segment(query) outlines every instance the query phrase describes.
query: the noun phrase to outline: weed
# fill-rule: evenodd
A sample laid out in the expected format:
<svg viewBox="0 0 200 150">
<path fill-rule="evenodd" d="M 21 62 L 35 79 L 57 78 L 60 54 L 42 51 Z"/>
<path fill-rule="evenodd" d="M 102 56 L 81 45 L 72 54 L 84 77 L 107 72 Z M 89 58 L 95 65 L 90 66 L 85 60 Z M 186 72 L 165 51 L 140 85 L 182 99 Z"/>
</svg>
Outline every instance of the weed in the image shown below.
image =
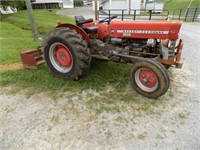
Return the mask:
<svg viewBox="0 0 200 150">
<path fill-rule="evenodd" d="M 111 106 L 103 104 L 101 105 L 97 108 L 95 110 L 96 114 L 100 114 L 104 112 L 104 111 L 107 112 L 116 113 L 120 113 L 120 111 L 119 107 L 115 106 Z"/>
<path fill-rule="evenodd" d="M 159 139 L 164 139 L 166 137 L 160 134 L 157 134 L 156 138 Z"/>
<path fill-rule="evenodd" d="M 139 133 L 138 137 L 140 140 L 144 140 L 147 136 L 147 132 L 144 132 L 140 134 Z"/>
<path fill-rule="evenodd" d="M 112 132 L 108 131 L 105 133 L 105 134 L 107 138 L 110 138 L 112 136 Z"/>
<path fill-rule="evenodd" d="M 184 119 L 186 119 L 190 113 L 188 112 L 181 112 L 178 114 L 179 118 Z"/>
<path fill-rule="evenodd" d="M 59 117 L 57 116 L 52 116 L 51 118 L 50 116 L 50 121 L 54 123 L 54 124 L 58 124 L 59 122 Z"/>
<path fill-rule="evenodd" d="M 126 120 L 124 117 L 118 116 L 115 120 L 115 121 L 120 122 L 122 122 Z"/>
<path fill-rule="evenodd" d="M 174 130 L 169 131 L 172 133 L 176 133 L 176 131 Z"/>
</svg>

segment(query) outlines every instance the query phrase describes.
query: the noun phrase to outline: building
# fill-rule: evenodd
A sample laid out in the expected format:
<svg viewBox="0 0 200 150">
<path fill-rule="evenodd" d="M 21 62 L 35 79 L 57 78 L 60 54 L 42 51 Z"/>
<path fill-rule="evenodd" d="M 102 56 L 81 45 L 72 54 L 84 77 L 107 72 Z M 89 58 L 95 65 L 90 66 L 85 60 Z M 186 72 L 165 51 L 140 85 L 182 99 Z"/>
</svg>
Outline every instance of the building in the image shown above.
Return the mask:
<svg viewBox="0 0 200 150">
<path fill-rule="evenodd" d="M 73 0 L 32 0 L 31 3 L 32 1 L 32 5 L 33 9 L 46 9 L 61 8 L 72 8 L 74 7 L 74 3 Z"/>
<path fill-rule="evenodd" d="M 121 9 L 127 10 L 127 11 L 123 12 L 126 14 L 131 12 L 128 11 L 129 10 L 131 10 L 129 9 L 133 10 L 137 10 L 137 14 L 141 13 L 140 12 L 141 4 L 141 0 L 104 0 L 101 5 L 103 9 L 118 9 L 123 10 Z M 121 11 L 112 11 L 112 14 L 117 14 Z M 131 13 L 135 13 L 133 11 Z"/>
<path fill-rule="evenodd" d="M 84 6 L 92 6 L 93 4 L 93 0 L 83 0 Z"/>
</svg>

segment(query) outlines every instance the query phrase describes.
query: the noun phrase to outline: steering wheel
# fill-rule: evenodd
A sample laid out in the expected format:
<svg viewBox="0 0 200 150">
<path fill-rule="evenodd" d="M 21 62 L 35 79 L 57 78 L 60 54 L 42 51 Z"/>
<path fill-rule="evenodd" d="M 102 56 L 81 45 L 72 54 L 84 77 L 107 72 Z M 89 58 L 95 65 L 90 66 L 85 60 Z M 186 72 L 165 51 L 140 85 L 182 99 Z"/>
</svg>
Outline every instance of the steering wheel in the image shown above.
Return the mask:
<svg viewBox="0 0 200 150">
<path fill-rule="evenodd" d="M 117 18 L 117 16 L 110 16 L 112 17 L 108 17 L 98 22 L 100 23 L 107 22 L 109 24 L 112 19 Z"/>
</svg>

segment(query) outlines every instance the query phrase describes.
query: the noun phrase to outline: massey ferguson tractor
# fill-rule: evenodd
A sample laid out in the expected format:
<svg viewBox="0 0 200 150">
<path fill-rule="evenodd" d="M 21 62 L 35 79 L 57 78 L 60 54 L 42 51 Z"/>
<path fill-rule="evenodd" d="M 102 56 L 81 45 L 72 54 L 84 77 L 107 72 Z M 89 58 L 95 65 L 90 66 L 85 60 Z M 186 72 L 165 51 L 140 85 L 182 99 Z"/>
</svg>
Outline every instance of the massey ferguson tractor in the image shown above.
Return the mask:
<svg viewBox="0 0 200 150">
<path fill-rule="evenodd" d="M 21 57 L 25 66 L 35 64 L 44 58 L 47 65 L 52 74 L 65 80 L 78 80 L 82 77 L 85 76 L 90 68 L 91 58 L 112 61 L 120 63 L 132 63 L 133 65 L 130 71 L 130 80 L 133 87 L 137 92 L 149 98 L 157 98 L 165 94 L 169 87 L 170 83 L 169 74 L 168 76 L 167 69 L 172 65 L 178 68 L 182 68 L 182 63 L 180 61 L 183 44 L 182 40 L 177 41 L 180 28 L 181 28 L 181 22 L 165 20 L 163 21 L 123 21 L 113 20 L 118 16 L 112 16 L 99 21 L 93 21 L 93 19 L 86 19 L 81 16 L 75 16 L 76 25 L 66 23 L 58 22 L 58 26 L 46 34 L 43 39 L 42 46 L 38 50 L 21 53 Z M 34 56 L 34 58 L 28 57 L 28 55 Z"/>
</svg>

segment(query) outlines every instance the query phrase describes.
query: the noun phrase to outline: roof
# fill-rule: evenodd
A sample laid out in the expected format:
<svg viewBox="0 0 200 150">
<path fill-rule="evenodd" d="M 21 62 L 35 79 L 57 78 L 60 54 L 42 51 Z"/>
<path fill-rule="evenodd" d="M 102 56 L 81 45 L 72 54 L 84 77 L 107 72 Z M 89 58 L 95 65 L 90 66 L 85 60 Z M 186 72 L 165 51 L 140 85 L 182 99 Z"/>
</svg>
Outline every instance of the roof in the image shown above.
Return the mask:
<svg viewBox="0 0 200 150">
<path fill-rule="evenodd" d="M 36 4 L 49 3 L 63 3 L 63 1 L 61 0 L 36 0 L 36 2 L 32 2 L 32 4 Z"/>
</svg>

